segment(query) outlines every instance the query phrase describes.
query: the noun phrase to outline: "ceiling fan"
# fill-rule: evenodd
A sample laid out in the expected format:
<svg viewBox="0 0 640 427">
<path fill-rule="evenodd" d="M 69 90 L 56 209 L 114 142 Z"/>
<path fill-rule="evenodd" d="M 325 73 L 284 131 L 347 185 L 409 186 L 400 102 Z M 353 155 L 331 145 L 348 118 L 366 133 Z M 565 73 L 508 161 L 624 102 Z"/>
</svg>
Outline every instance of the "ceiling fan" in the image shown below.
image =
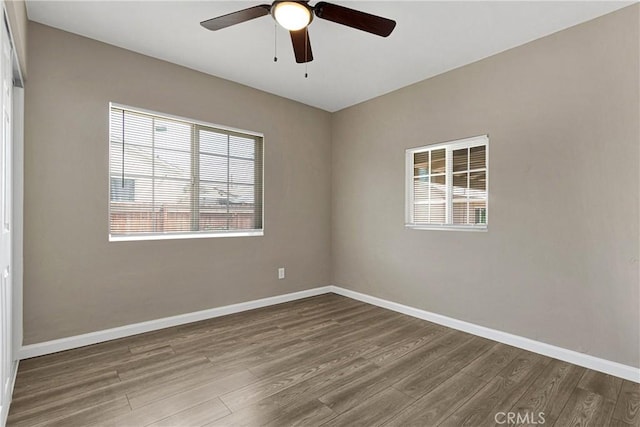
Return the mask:
<svg viewBox="0 0 640 427">
<path fill-rule="evenodd" d="M 345 7 L 321 1 L 314 6 L 309 6 L 308 1 L 286 1 L 276 0 L 271 5 L 267 4 L 259 5 L 210 19 L 200 23 L 204 28 L 214 31 L 270 14 L 282 27 L 289 30 L 297 63 L 303 63 L 312 61 L 313 57 L 307 28 L 314 16 L 353 28 L 384 37 L 389 36 L 397 24 L 392 20 Z"/>
</svg>

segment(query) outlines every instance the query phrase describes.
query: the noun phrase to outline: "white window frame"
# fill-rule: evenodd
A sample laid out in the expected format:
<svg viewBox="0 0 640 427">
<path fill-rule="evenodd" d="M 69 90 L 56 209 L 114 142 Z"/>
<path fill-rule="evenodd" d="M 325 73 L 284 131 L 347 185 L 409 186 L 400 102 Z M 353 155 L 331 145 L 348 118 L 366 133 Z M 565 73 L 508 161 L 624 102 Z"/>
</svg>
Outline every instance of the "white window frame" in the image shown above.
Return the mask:
<svg viewBox="0 0 640 427">
<path fill-rule="evenodd" d="M 193 119 L 159 112 L 112 102 L 109 102 L 107 112 L 109 120 L 107 139 L 109 150 L 108 161 L 109 179 L 109 184 L 107 187 L 107 196 L 109 201 L 108 218 L 108 227 L 110 231 L 111 205 L 110 175 L 111 147 L 111 114 L 112 108 L 123 109 L 129 111 L 140 113 L 170 120 L 180 121 L 199 126 L 247 135 L 262 138 L 261 163 L 261 191 L 262 195 L 261 218 L 261 228 L 252 230 L 222 230 L 214 232 L 181 232 L 161 234 L 162 233 L 141 233 L 133 235 L 112 235 L 109 230 L 108 242 L 137 241 L 191 239 L 229 237 L 242 237 L 263 236 L 265 227 L 264 219 L 265 217 L 265 185 L 264 181 L 265 173 L 264 169 L 265 161 L 265 143 L 264 134 L 258 132 L 250 131 Z"/>
<path fill-rule="evenodd" d="M 406 149 L 405 152 L 405 227 L 410 229 L 423 230 L 436 230 L 487 231 L 489 218 L 489 135 L 480 135 L 472 137 Z M 483 224 L 453 224 L 453 196 L 452 192 L 453 168 L 453 151 L 462 148 L 472 148 L 470 147 L 485 146 L 486 180 L 486 222 Z M 446 217 L 447 223 L 441 224 L 415 224 L 413 219 L 414 211 L 414 193 L 413 189 L 414 177 L 414 154 L 425 151 L 442 149 L 446 149 L 446 165 L 445 169 L 446 195 Z"/>
</svg>

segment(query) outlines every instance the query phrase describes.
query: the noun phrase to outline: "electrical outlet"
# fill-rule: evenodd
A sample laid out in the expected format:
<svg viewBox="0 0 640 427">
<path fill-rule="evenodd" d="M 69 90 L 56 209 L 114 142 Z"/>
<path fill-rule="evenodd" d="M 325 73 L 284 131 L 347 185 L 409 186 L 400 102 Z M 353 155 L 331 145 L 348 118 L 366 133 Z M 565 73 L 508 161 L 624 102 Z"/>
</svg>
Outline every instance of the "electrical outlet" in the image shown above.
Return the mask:
<svg viewBox="0 0 640 427">
<path fill-rule="evenodd" d="M 283 267 L 279 268 L 278 269 L 278 279 L 284 279 L 285 277 L 285 268 Z"/>
</svg>

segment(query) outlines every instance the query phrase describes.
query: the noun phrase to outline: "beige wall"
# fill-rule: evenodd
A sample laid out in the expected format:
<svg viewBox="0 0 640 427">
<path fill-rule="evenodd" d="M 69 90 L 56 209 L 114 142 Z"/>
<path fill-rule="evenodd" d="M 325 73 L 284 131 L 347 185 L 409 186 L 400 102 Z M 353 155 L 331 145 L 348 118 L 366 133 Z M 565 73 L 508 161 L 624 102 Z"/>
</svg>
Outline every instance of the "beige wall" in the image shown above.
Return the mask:
<svg viewBox="0 0 640 427">
<path fill-rule="evenodd" d="M 26 79 L 27 69 L 27 41 L 28 25 L 27 14 L 24 0 L 5 0 L 5 2 L 9 24 L 12 34 L 22 74 L 23 79 Z"/>
<path fill-rule="evenodd" d="M 24 274 L 24 344 L 28 344 L 330 284 L 330 113 L 191 70 L 34 23 L 29 23 L 29 79 L 26 86 Z M 108 105 L 110 101 L 263 133 L 265 138 L 265 236 L 257 237 L 108 243 Z M 287 279 L 277 281 L 277 267 L 286 266 Z"/>
<path fill-rule="evenodd" d="M 640 153 L 639 106 L 639 6 L 637 5 L 430 79 L 332 115 L 333 151 L 332 234 L 333 284 L 430 311 L 633 366 L 639 366 L 639 237 L 639 159 Z M 424 231 L 404 229 L 404 149 L 479 134 L 490 134 L 489 232 Z"/>
<path fill-rule="evenodd" d="M 243 86 L 30 22 L 29 80 L 26 88 L 24 344 L 28 344 L 332 283 L 471 322 L 638 367 L 640 357 L 639 278 L 640 155 L 639 100 L 639 5 L 634 6 L 342 111 L 333 115 Z M 107 103 L 111 101 L 265 133 L 266 232 L 265 237 L 107 243 Z M 404 225 L 404 149 L 484 133 L 490 134 L 489 232 L 483 233 L 405 230 Z M 287 280 L 276 280 L 276 267 L 287 266 Z"/>
</svg>

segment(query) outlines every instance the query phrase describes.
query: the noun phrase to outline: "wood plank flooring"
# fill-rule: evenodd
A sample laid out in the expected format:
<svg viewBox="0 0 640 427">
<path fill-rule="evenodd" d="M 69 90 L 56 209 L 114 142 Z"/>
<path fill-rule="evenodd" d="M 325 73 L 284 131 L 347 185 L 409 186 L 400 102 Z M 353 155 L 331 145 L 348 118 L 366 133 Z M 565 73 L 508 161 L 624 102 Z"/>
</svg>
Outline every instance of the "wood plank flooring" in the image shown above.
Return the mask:
<svg viewBox="0 0 640 427">
<path fill-rule="evenodd" d="M 538 414 L 543 413 L 545 426 L 640 427 L 640 385 L 611 376 L 345 298 L 329 294 L 21 361 L 7 425 L 11 426 L 321 426 L 481 426 L 542 424 Z M 511 423 L 497 424 L 496 413 L 500 422 L 506 421 L 508 412 L 520 417 Z"/>
</svg>

